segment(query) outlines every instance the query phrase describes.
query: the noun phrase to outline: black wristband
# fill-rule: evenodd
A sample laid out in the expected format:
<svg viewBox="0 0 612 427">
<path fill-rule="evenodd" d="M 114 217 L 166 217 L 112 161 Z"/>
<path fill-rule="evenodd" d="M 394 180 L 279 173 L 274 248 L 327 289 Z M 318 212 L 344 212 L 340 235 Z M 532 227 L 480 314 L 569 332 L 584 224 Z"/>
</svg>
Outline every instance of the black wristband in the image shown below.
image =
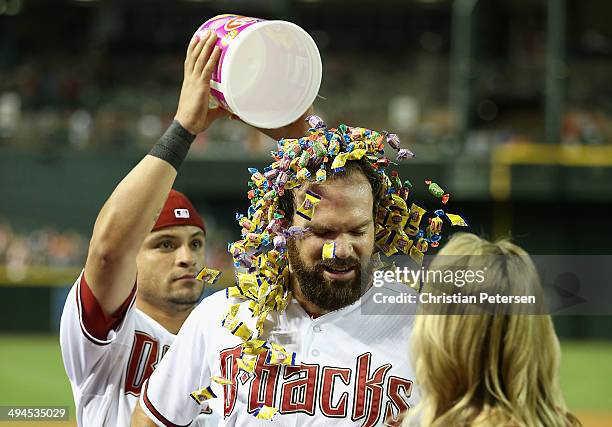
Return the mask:
<svg viewBox="0 0 612 427">
<path fill-rule="evenodd" d="M 172 165 L 177 172 L 187 154 L 191 144 L 195 138 L 191 133 L 181 126 L 181 124 L 177 121 L 175 119 L 160 139 L 153 147 L 149 153 L 151 155 L 166 161 Z"/>
</svg>

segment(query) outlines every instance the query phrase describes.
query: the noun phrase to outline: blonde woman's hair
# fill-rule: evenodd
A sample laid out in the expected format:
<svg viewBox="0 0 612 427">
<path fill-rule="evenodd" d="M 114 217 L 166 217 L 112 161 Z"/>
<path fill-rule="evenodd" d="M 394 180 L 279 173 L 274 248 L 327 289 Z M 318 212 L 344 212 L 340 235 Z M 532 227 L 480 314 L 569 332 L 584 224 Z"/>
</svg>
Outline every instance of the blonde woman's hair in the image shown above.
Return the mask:
<svg viewBox="0 0 612 427">
<path fill-rule="evenodd" d="M 411 348 L 416 374 L 416 382 L 422 394 L 422 400 L 416 407 L 409 410 L 403 426 L 437 427 L 458 426 L 482 427 L 487 426 L 554 427 L 581 426 L 580 422 L 568 412 L 558 381 L 560 347 L 550 316 L 545 314 L 483 314 L 482 307 L 463 305 L 442 305 L 421 309 L 414 326 Z M 543 302 L 542 292 L 535 266 L 525 251 L 506 240 L 493 243 L 468 233 L 458 233 L 452 237 L 431 264 L 430 269 L 450 270 L 469 267 L 486 270 L 486 280 L 475 289 L 473 284 L 459 289 L 462 294 L 478 294 L 487 286 L 516 295 L 534 295 Z M 458 292 L 453 283 L 427 282 L 422 291 L 437 294 Z"/>
</svg>

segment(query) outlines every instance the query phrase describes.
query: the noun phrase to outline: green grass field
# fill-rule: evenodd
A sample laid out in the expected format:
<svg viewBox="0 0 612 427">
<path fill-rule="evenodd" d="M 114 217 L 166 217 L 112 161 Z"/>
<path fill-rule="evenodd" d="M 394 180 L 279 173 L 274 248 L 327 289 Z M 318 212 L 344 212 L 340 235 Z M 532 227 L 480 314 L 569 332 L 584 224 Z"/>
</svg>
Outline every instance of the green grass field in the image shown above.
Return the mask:
<svg viewBox="0 0 612 427">
<path fill-rule="evenodd" d="M 65 375 L 59 349 L 59 341 L 57 336 L 22 336 L 0 335 L 0 356 L 2 364 L 0 368 L 0 405 L 63 405 L 70 406 L 70 413 L 75 414 L 70 387 Z M 600 418 L 611 423 L 602 425 L 612 425 L 612 342 L 585 342 L 562 342 L 563 355 L 561 373 L 561 382 L 568 404 L 572 410 L 581 413 L 601 413 Z M 546 351 L 546 349 L 534 349 L 534 351 Z"/>
</svg>

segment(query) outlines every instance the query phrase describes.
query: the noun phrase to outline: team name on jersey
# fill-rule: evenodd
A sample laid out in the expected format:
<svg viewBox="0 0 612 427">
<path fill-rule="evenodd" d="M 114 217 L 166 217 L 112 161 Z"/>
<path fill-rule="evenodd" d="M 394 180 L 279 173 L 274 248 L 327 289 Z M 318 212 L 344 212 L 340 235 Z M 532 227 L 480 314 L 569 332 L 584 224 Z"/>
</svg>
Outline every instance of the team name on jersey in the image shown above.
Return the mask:
<svg viewBox="0 0 612 427">
<path fill-rule="evenodd" d="M 362 427 L 374 426 L 382 415 L 386 425 L 397 425 L 400 420 L 399 414 L 409 409 L 408 399 L 412 390 L 412 381 L 404 378 L 389 375 L 392 365 L 388 363 L 373 369 L 372 364 L 372 355 L 369 351 L 358 356 L 354 367 L 321 366 L 317 364 L 302 364 L 295 367 L 267 364 L 265 353 L 258 356 L 254 375 L 238 369 L 236 360 L 241 356 L 241 347 L 237 346 L 220 352 L 221 376 L 231 380 L 233 384 L 224 386 L 224 418 L 229 417 L 234 412 L 239 387 L 248 387 L 248 412 L 251 413 L 263 405 L 279 408 L 279 414 L 305 413 L 313 416 L 318 409 L 325 417 L 336 418 L 350 418 L 354 421 L 363 420 Z M 351 398 L 347 389 L 353 391 Z"/>
<path fill-rule="evenodd" d="M 140 396 L 142 386 L 145 380 L 149 378 L 155 368 L 169 349 L 169 345 L 164 345 L 160 352 L 158 340 L 150 335 L 140 331 L 135 331 L 134 338 L 127 369 L 124 388 L 126 394 L 130 394 L 136 396 Z"/>
</svg>

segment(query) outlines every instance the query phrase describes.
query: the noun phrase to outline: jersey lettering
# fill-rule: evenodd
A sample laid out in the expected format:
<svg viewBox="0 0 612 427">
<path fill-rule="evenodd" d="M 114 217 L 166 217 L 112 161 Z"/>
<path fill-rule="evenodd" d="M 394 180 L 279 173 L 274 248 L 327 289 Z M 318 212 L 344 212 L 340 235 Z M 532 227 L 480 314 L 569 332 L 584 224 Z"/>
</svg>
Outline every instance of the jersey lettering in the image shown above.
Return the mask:
<svg viewBox="0 0 612 427">
<path fill-rule="evenodd" d="M 286 380 L 293 378 L 283 384 L 281 390 L 281 403 L 279 412 L 284 414 L 302 412 L 310 415 L 314 415 L 315 403 L 315 397 L 318 379 L 319 365 L 315 365 L 302 364 L 302 365 L 293 367 L 289 366 L 285 368 L 283 377 Z"/>
<path fill-rule="evenodd" d="M 365 417 L 367 418 L 361 427 L 369 427 L 375 425 L 381 413 L 383 386 L 387 372 L 391 367 L 391 363 L 378 367 L 370 377 L 370 367 L 372 354 L 368 352 L 361 355 L 357 358 L 357 378 L 355 386 L 355 391 L 352 420 L 355 421 Z"/>
<path fill-rule="evenodd" d="M 394 427 L 400 425 L 402 421 L 400 415 L 409 409 L 409 405 L 406 399 L 402 395 L 402 394 L 407 398 L 411 396 L 412 386 L 412 381 L 406 380 L 406 379 L 394 376 L 390 376 L 387 387 L 387 395 L 390 400 L 386 404 L 384 420 L 385 418 L 385 425 Z"/>
<path fill-rule="evenodd" d="M 235 406 L 237 394 L 237 385 L 236 378 L 238 374 L 238 368 L 236 360 L 240 358 L 242 349 L 240 345 L 232 348 L 221 351 L 220 356 L 221 377 L 232 380 L 232 384 L 224 385 L 224 418 L 228 417 L 232 412 Z"/>
<path fill-rule="evenodd" d="M 323 367 L 320 403 L 322 413 L 328 417 L 335 418 L 344 418 L 347 414 L 347 408 L 348 392 L 343 392 L 337 404 L 335 405 L 331 402 L 334 395 L 334 389 L 336 378 L 347 386 L 350 384 L 351 370 L 347 368 L 343 368 L 327 367 Z"/>
<path fill-rule="evenodd" d="M 371 371 L 372 354 L 368 352 L 357 357 L 355 377 L 349 368 L 304 364 L 297 366 L 272 365 L 265 362 L 266 354 L 259 355 L 256 361 L 255 373 L 250 375 L 238 369 L 237 360 L 241 355 L 241 345 L 223 350 L 220 354 L 221 377 L 231 380 L 233 384 L 224 386 L 224 418 L 229 417 L 235 409 L 239 387 L 245 387 L 249 381 L 247 412 L 251 413 L 263 405 L 279 408 L 281 414 L 303 413 L 314 416 L 317 404 L 322 414 L 331 418 L 346 418 L 349 411 L 350 387 L 354 389 L 352 416 L 353 421 L 364 419 L 362 427 L 369 427 L 375 425 L 381 417 L 383 410 L 383 398 L 387 399 L 384 409 L 385 421 L 393 425 L 398 423 L 400 414 L 409 408 L 407 400 L 411 395 L 412 381 L 394 376 L 388 378 L 386 391 L 384 387 L 391 364 L 387 363 Z M 277 388 L 281 392 L 277 400 Z"/>
<path fill-rule="evenodd" d="M 255 376 L 251 383 L 249 393 L 249 399 L 248 412 L 251 413 L 261 406 L 264 405 L 272 407 L 274 406 L 276 386 L 279 375 L 279 365 L 274 365 L 265 363 L 266 357 L 266 353 L 265 353 L 258 356 L 255 372 Z"/>
<path fill-rule="evenodd" d="M 144 332 L 136 331 L 134 335 L 134 339 L 130 356 L 128 362 L 128 366 L 126 374 L 125 387 L 125 393 L 139 397 L 143 382 L 151 375 L 158 361 L 158 349 L 159 345 L 157 340 Z"/>
</svg>

